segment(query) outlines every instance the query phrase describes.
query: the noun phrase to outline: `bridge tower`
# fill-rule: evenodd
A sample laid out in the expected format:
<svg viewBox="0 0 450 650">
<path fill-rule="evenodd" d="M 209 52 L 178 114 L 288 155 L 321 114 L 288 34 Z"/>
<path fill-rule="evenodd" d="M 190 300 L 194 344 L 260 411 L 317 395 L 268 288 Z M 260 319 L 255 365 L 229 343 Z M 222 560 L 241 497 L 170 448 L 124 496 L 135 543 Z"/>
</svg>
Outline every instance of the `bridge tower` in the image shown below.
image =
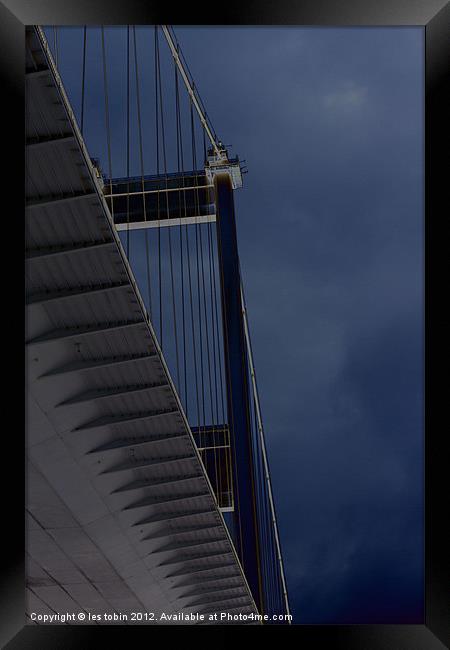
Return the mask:
<svg viewBox="0 0 450 650">
<path fill-rule="evenodd" d="M 231 534 L 252 593 L 260 611 L 264 610 L 264 598 L 261 577 L 261 555 L 259 542 L 258 517 L 255 488 L 254 451 L 252 443 L 248 348 L 245 336 L 241 282 L 233 191 L 243 185 L 239 158 L 229 158 L 225 149 L 219 142 L 217 151 L 209 150 L 204 172 L 194 170 L 181 175 L 171 174 L 169 189 L 164 176 L 146 178 L 144 182 L 158 189 L 147 195 L 145 221 L 139 201 L 139 186 L 134 179 L 117 179 L 104 184 L 107 200 L 114 202 L 113 216 L 118 230 L 148 228 L 175 227 L 182 223 L 187 224 L 215 222 L 220 284 L 224 370 L 226 393 L 226 415 L 222 435 L 209 437 L 205 456 L 220 450 L 225 438 L 229 440 L 229 458 L 232 468 L 227 473 L 227 484 L 221 493 L 218 476 L 213 463 L 209 464 L 208 473 Z M 158 219 L 155 196 L 171 194 L 171 203 L 165 220 Z M 201 448 L 201 440 L 215 427 L 193 427 L 193 433 Z M 180 217 L 179 203 L 183 200 L 189 216 Z M 128 200 L 127 187 L 133 189 L 132 202 Z M 185 185 L 188 176 L 191 192 L 186 192 Z M 174 192 L 177 187 L 185 191 Z"/>
<path fill-rule="evenodd" d="M 264 603 L 261 580 L 259 537 L 256 505 L 254 463 L 251 435 L 250 415 L 251 411 L 247 369 L 248 364 L 241 295 L 241 283 L 233 192 L 233 186 L 236 187 L 236 168 L 232 165 L 230 171 L 222 168 L 213 172 L 214 166 L 214 156 L 210 155 L 210 171 L 213 175 L 216 206 L 216 221 L 221 287 L 221 291 L 228 420 L 231 436 L 234 497 L 235 508 L 233 514 L 232 531 L 241 561 L 258 608 L 262 611 Z"/>
</svg>

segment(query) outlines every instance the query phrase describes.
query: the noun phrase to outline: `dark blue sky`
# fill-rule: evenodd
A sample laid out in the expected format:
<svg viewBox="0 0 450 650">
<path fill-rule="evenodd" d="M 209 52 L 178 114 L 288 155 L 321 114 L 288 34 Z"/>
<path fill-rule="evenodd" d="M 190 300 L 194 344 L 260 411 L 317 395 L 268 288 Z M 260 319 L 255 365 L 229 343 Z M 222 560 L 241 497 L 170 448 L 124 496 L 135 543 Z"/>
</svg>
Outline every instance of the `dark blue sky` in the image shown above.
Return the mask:
<svg viewBox="0 0 450 650">
<path fill-rule="evenodd" d="M 246 161 L 249 169 L 244 188 L 235 193 L 240 254 L 291 604 L 296 623 L 413 623 L 422 621 L 423 589 L 423 29 L 419 28 L 179 28 L 175 30 L 219 137 Z M 69 91 L 80 83 L 71 71 L 80 57 L 80 30 L 72 30 L 67 39 L 66 81 Z M 93 83 L 89 101 L 95 103 L 102 94 Z M 123 105 L 113 109 L 113 121 L 123 119 Z M 123 147 L 117 143 L 116 166 L 123 163 Z M 86 135 L 88 144 L 98 126 L 92 122 Z M 119 46 L 110 55 L 124 61 Z M 120 63 L 112 77 L 119 83 Z"/>
</svg>

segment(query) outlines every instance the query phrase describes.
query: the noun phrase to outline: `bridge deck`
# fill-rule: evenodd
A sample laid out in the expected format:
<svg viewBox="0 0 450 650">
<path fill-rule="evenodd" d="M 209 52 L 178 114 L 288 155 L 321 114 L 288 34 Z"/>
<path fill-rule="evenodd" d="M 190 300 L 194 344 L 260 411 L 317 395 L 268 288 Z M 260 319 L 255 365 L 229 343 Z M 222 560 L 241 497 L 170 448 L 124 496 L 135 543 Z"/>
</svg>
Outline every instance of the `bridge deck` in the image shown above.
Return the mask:
<svg viewBox="0 0 450 650">
<path fill-rule="evenodd" d="M 26 125 L 27 145 L 26 167 L 27 363 L 28 550 L 27 612 L 153 612 L 226 611 L 257 612 L 190 430 L 90 160 L 41 32 L 27 27 Z"/>
</svg>

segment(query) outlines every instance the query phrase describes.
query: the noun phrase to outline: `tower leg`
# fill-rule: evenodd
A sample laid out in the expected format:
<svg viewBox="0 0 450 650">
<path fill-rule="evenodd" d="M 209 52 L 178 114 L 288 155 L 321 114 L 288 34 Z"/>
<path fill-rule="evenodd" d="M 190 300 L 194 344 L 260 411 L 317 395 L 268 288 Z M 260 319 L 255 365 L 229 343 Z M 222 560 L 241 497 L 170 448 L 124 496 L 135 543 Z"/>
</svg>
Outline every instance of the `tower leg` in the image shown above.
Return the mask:
<svg viewBox="0 0 450 650">
<path fill-rule="evenodd" d="M 225 369 L 227 392 L 228 423 L 230 428 L 233 465 L 234 495 L 234 531 L 236 547 L 251 590 L 261 613 L 262 610 L 262 593 L 256 503 L 250 421 L 250 407 L 246 352 L 241 299 L 241 285 L 232 184 L 228 174 L 217 174 L 214 178 L 216 201 L 216 219 L 221 289 Z"/>
</svg>

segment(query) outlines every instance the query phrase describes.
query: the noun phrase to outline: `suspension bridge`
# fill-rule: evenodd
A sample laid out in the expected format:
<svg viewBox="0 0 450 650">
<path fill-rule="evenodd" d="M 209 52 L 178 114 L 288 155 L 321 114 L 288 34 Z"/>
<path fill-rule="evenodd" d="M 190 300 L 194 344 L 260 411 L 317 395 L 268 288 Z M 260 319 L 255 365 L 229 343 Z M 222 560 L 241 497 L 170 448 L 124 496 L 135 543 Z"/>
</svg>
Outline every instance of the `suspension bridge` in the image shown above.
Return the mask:
<svg viewBox="0 0 450 650">
<path fill-rule="evenodd" d="M 290 614 L 239 260 L 233 193 L 243 185 L 244 164 L 218 139 L 172 26 L 83 27 L 74 29 L 28 27 L 26 33 L 26 227 L 27 393 L 27 615 L 37 624 L 62 612 L 85 612 L 84 623 L 130 622 L 136 612 L 140 623 L 176 622 L 219 623 L 290 623 Z M 105 622 L 88 618 L 98 612 L 111 616 Z M 224 616 L 215 621 L 207 616 L 219 612 Z"/>
</svg>

